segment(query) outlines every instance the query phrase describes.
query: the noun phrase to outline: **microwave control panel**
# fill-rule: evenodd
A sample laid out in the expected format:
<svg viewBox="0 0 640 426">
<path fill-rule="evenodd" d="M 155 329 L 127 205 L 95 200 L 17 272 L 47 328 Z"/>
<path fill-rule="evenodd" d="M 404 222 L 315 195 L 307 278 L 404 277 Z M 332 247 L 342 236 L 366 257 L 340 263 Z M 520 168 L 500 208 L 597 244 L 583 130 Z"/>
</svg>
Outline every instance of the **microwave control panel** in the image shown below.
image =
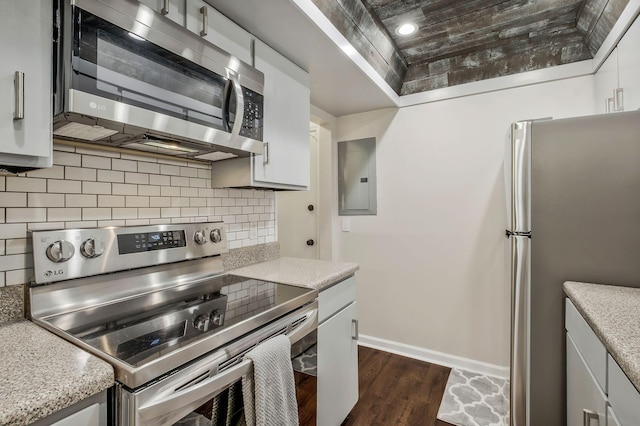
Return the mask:
<svg viewBox="0 0 640 426">
<path fill-rule="evenodd" d="M 263 128 L 264 100 L 263 96 L 249 89 L 243 87 L 244 101 L 244 118 L 241 130 L 240 131 L 240 135 L 253 139 L 261 141 L 263 140 Z"/>
</svg>

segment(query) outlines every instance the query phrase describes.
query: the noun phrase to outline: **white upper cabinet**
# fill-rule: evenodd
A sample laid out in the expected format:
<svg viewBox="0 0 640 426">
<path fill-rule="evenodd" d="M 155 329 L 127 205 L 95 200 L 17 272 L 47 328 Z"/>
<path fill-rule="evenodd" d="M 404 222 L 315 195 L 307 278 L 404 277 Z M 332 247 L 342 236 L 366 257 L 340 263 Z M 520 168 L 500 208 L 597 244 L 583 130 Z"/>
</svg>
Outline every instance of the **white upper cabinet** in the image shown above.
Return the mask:
<svg viewBox="0 0 640 426">
<path fill-rule="evenodd" d="M 147 6 L 182 26 L 185 26 L 185 0 L 138 0 Z"/>
<path fill-rule="evenodd" d="M 253 163 L 254 181 L 263 182 L 301 187 L 298 189 L 307 189 L 310 179 L 310 101 L 309 78 L 307 73 L 262 42 L 255 40 L 255 68 L 263 72 L 265 77 L 264 98 L 264 118 L 263 137 L 266 152 L 261 156 L 255 156 Z"/>
<path fill-rule="evenodd" d="M 619 88 L 618 73 L 618 50 L 616 47 L 602 65 L 595 76 L 596 96 L 596 105 L 598 113 L 603 113 L 612 112 L 614 89 Z"/>
<path fill-rule="evenodd" d="M 208 41 L 244 62 L 250 65 L 252 64 L 252 58 L 251 49 L 252 37 L 248 32 L 243 29 L 206 3 L 200 0 L 186 0 L 186 28 L 199 35 Z"/>
<path fill-rule="evenodd" d="M 3 60 L 0 64 L 0 138 L 0 169 L 4 166 L 30 168 L 50 167 L 52 163 L 52 103 L 51 99 L 52 87 L 52 1 L 32 0 L 7 0 L 0 2 L 0 52 Z"/>
<path fill-rule="evenodd" d="M 628 111 L 640 109 L 640 18 L 636 20 L 626 33 L 624 37 L 619 43 L 617 48 L 618 52 L 619 78 L 619 85 L 623 90 L 624 106 L 624 110 Z"/>
</svg>

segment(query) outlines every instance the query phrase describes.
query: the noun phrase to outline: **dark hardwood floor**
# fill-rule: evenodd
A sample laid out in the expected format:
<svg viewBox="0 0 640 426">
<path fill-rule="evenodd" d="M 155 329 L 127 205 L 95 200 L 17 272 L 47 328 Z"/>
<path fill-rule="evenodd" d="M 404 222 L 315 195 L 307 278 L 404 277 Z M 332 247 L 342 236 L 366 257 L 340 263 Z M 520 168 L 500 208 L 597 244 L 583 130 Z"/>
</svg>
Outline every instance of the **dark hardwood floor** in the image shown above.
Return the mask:
<svg viewBox="0 0 640 426">
<path fill-rule="evenodd" d="M 449 424 L 436 419 L 437 414 L 449 374 L 450 368 L 424 362 L 377 350 L 359 346 L 359 401 L 343 423 L 343 426 L 368 425 L 425 426 L 449 426 Z"/>
<path fill-rule="evenodd" d="M 450 368 L 424 362 L 361 346 L 359 350 L 359 401 L 341 426 L 365 426 L 383 425 L 406 426 L 452 426 L 435 418 L 437 414 L 449 374 Z M 315 425 L 315 401 L 313 397 L 317 381 L 313 378 L 296 373 L 296 379 L 299 407 L 300 426 Z"/>
</svg>

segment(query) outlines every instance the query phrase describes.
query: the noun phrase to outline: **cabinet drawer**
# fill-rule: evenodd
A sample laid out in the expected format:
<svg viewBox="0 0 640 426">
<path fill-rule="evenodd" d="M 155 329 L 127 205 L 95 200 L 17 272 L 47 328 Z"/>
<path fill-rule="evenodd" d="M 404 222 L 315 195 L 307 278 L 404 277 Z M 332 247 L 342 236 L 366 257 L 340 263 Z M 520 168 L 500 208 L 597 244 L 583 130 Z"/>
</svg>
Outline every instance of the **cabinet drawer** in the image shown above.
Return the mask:
<svg viewBox="0 0 640 426">
<path fill-rule="evenodd" d="M 621 425 L 638 425 L 640 421 L 640 394 L 618 365 L 616 361 L 608 354 L 609 390 L 609 402 Z"/>
<path fill-rule="evenodd" d="M 607 352 L 605 347 L 600 341 L 591 328 L 577 310 L 571 301 L 567 297 L 566 305 L 565 327 L 600 387 L 607 393 L 607 370 Z"/>
<path fill-rule="evenodd" d="M 356 298 L 356 286 L 355 277 L 351 277 L 324 290 L 320 291 L 318 300 L 319 306 L 319 323 L 321 323 L 328 318 L 357 299 Z"/>
</svg>

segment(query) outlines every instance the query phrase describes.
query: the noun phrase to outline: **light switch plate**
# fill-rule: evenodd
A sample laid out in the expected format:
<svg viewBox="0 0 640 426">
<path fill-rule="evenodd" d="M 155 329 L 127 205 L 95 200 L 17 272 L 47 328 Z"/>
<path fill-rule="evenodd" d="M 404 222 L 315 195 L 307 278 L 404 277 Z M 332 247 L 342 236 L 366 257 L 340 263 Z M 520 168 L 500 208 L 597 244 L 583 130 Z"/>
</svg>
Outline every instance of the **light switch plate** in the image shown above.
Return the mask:
<svg viewBox="0 0 640 426">
<path fill-rule="evenodd" d="M 351 228 L 350 218 L 342 218 L 342 231 L 345 232 L 350 232 Z"/>
</svg>

